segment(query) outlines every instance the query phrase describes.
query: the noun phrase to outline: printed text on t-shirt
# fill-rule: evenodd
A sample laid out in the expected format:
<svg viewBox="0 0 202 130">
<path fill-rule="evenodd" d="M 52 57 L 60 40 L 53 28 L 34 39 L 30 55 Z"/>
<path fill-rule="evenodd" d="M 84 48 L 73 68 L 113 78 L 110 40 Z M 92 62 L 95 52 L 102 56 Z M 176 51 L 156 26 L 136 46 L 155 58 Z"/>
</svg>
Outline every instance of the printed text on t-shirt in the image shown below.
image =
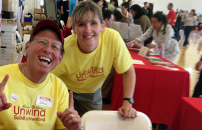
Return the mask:
<svg viewBox="0 0 202 130">
<path fill-rule="evenodd" d="M 89 78 L 89 77 L 93 77 L 93 78 L 104 75 L 104 68 L 103 67 L 99 67 L 95 66 L 97 67 L 91 67 L 90 69 L 86 70 L 82 71 L 84 72 L 78 72 L 80 73 L 76 74 L 76 77 L 78 81 L 83 81 Z"/>
</svg>

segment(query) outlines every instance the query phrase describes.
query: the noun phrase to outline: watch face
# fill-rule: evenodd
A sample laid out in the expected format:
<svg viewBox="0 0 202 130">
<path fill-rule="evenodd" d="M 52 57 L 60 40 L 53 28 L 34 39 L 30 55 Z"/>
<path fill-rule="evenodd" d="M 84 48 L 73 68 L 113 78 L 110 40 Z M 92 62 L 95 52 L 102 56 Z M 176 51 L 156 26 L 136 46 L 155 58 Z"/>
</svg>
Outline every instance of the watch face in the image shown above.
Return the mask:
<svg viewBox="0 0 202 130">
<path fill-rule="evenodd" d="M 134 99 L 132 98 L 130 98 L 130 103 L 133 104 L 134 103 Z"/>
</svg>

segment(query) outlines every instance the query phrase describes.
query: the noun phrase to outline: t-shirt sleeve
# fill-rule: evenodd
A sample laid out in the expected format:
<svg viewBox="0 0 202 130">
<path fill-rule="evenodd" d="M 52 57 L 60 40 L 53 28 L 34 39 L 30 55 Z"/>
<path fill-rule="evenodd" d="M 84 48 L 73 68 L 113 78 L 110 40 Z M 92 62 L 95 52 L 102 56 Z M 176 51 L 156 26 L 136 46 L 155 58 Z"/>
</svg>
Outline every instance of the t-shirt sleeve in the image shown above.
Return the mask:
<svg viewBox="0 0 202 130">
<path fill-rule="evenodd" d="M 61 82 L 60 86 L 62 86 L 58 88 L 61 88 L 57 90 L 59 90 L 58 93 L 58 101 L 57 99 L 58 103 L 58 107 L 57 111 L 61 112 L 65 112 L 63 111 L 66 110 L 69 106 L 69 95 L 68 90 L 65 84 L 61 81 Z M 65 127 L 64 128 L 63 124 L 59 118 L 57 117 L 55 125 L 55 129 L 64 129 Z"/>
<path fill-rule="evenodd" d="M 114 46 L 115 51 L 113 65 L 118 74 L 120 74 L 126 72 L 131 66 L 133 62 L 133 60 L 126 46 L 126 45 L 120 35 L 121 34 L 116 34 L 114 38 L 115 46 L 114 44 L 115 48 Z"/>
</svg>

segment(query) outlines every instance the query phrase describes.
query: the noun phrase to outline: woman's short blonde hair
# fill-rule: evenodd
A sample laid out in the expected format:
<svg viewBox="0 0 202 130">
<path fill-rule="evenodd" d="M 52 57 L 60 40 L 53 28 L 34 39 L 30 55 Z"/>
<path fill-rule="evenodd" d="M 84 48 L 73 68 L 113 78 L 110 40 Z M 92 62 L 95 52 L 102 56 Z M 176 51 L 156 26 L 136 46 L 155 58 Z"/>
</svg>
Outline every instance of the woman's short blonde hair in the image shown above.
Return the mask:
<svg viewBox="0 0 202 130">
<path fill-rule="evenodd" d="M 94 13 L 94 17 L 96 17 L 97 16 L 102 24 L 103 22 L 102 12 L 98 5 L 91 1 L 84 1 L 80 2 L 76 7 L 74 7 L 72 14 L 72 19 L 71 17 L 73 24 L 74 25 L 78 23 L 83 22 L 85 21 L 81 21 L 85 18 L 87 20 L 86 18 L 89 12 L 90 11 Z"/>
</svg>

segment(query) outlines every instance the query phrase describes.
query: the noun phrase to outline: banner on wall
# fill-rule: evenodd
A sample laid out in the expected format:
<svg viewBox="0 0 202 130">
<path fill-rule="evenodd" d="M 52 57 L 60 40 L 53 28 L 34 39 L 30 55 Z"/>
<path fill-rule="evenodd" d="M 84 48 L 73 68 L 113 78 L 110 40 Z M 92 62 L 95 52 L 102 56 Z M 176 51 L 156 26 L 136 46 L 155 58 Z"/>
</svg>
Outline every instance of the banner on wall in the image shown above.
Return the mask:
<svg viewBox="0 0 202 130">
<path fill-rule="evenodd" d="M 136 4 L 142 7 L 144 7 L 144 2 L 134 1 L 133 4 Z"/>
</svg>

